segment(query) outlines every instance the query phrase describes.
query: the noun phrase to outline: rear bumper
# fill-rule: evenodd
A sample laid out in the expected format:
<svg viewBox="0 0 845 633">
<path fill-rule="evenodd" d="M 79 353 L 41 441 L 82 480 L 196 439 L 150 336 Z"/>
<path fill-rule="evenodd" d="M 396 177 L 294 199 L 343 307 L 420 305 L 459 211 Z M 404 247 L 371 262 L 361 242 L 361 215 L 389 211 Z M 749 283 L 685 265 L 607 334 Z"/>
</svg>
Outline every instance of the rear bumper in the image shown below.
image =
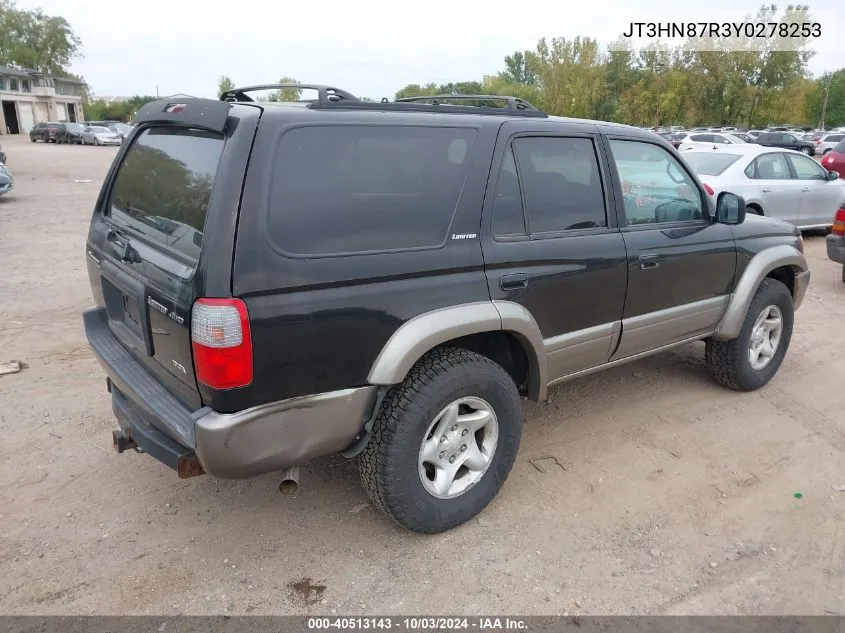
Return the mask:
<svg viewBox="0 0 845 633">
<path fill-rule="evenodd" d="M 842 236 L 831 234 L 826 237 L 826 245 L 828 258 L 835 262 L 845 264 L 845 238 Z"/>
<path fill-rule="evenodd" d="M 355 442 L 372 413 L 378 387 L 368 386 L 295 398 L 263 405 L 233 413 L 220 413 L 207 407 L 193 411 L 176 397 L 136 360 L 111 333 L 104 308 L 92 308 L 83 313 L 85 333 L 96 358 L 107 374 L 113 409 L 122 430 L 146 452 L 172 468 L 178 469 L 180 460 L 189 460 L 196 456 L 206 473 L 216 477 L 234 479 L 246 478 L 304 463 L 316 457 L 341 451 Z"/>
</svg>

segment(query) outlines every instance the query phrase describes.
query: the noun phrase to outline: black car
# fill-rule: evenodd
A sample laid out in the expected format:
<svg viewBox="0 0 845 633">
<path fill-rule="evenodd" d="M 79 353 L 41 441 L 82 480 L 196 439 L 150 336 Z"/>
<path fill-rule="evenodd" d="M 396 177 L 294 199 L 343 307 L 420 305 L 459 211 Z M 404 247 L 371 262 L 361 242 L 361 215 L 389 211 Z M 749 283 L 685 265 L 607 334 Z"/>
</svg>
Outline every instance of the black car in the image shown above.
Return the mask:
<svg viewBox="0 0 845 633">
<path fill-rule="evenodd" d="M 56 143 L 56 137 L 60 124 L 56 122 L 39 122 L 30 130 L 29 135 L 31 141 L 34 142 L 41 141 L 45 143 L 52 142 Z"/>
<path fill-rule="evenodd" d="M 815 144 L 810 141 L 801 139 L 789 132 L 767 132 L 759 135 L 756 139 L 754 143 L 761 145 L 797 150 L 809 156 L 813 156 L 815 152 Z"/>
<path fill-rule="evenodd" d="M 83 140 L 82 133 L 85 131 L 86 125 L 79 123 L 64 123 L 60 124 L 56 133 L 56 142 L 60 144 L 66 143 L 69 144 L 83 144 Z"/>
<path fill-rule="evenodd" d="M 623 125 L 551 117 L 516 97 L 441 96 L 368 103 L 336 87 L 295 85 L 317 97 L 293 105 L 252 101 L 250 89 L 234 89 L 217 100 L 169 98 L 145 104 L 103 183 L 87 237 L 87 265 L 95 306 L 83 313 L 86 336 L 103 369 L 118 425 L 113 442 L 117 453 L 138 447 L 184 476 L 243 478 L 283 470 L 281 489 L 295 490 L 299 466 L 321 455 L 359 456 L 361 483 L 374 504 L 407 529 L 431 533 L 451 529 L 479 513 L 500 490 L 515 460 L 522 432 L 521 396 L 544 402 L 552 385 L 698 340 L 706 341 L 705 360 L 719 384 L 744 392 L 763 387 L 777 371 L 789 347 L 794 317 L 810 280 L 800 232 L 789 223 L 745 214 L 745 201 L 730 192 L 712 198 L 672 145 L 650 132 Z"/>
</svg>

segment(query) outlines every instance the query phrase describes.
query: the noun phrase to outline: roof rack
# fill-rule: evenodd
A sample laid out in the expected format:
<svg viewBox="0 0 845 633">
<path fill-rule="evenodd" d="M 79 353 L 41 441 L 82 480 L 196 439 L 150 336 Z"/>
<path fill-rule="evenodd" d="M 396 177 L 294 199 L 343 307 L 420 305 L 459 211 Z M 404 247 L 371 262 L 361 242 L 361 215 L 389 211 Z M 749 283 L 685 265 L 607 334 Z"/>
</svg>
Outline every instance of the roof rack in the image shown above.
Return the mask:
<svg viewBox="0 0 845 633">
<path fill-rule="evenodd" d="M 346 109 L 386 111 L 425 112 L 533 117 L 544 118 L 549 115 L 538 109 L 531 103 L 522 99 L 510 96 L 490 95 L 434 95 L 404 98 L 389 101 L 385 98 L 378 102 L 360 100 L 336 102 L 327 101 L 311 102 L 308 107 L 314 109 Z M 481 105 L 443 103 L 445 101 L 481 102 Z M 504 102 L 504 106 L 492 106 L 489 102 Z"/>
<path fill-rule="evenodd" d="M 299 100 L 306 102 L 332 103 L 345 102 L 360 102 L 358 98 L 346 91 L 336 87 L 318 84 L 282 83 L 276 83 L 236 88 L 223 92 L 219 97 L 220 101 L 239 102 L 251 102 L 255 101 L 246 93 L 267 90 L 291 89 L 302 90 L 312 90 L 317 92 L 317 100 L 305 99 Z"/>
<path fill-rule="evenodd" d="M 539 111 L 534 105 L 527 101 L 513 96 L 491 95 L 460 95 L 436 95 L 409 97 L 397 99 L 394 102 L 415 103 L 429 103 L 432 105 L 439 105 L 444 101 L 480 101 L 484 105 L 481 107 L 496 107 L 487 105 L 489 101 L 505 101 L 507 105 L 507 109 L 515 111 Z"/>
</svg>

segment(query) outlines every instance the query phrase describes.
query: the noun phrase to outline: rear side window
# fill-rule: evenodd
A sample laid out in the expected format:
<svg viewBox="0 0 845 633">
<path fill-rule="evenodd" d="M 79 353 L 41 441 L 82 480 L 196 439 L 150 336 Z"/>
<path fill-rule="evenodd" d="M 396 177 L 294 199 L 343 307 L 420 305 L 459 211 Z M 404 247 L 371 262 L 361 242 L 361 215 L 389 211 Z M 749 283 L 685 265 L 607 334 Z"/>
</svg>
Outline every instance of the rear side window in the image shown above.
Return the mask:
<svg viewBox="0 0 845 633">
<path fill-rule="evenodd" d="M 603 188 L 595 148 L 590 138 L 540 137 L 525 137 L 514 140 L 512 144 L 522 185 L 524 203 L 531 234 L 548 233 L 571 230 L 607 227 Z"/>
<path fill-rule="evenodd" d="M 302 256 L 320 256 L 433 247 L 444 244 L 461 193 L 476 141 L 477 130 L 470 128 L 400 126 L 322 126 L 297 128 L 282 136 L 277 156 L 268 221 L 270 239 L 283 253 Z"/>
<path fill-rule="evenodd" d="M 114 221 L 142 234 L 150 240 L 167 246 L 193 259 L 199 258 L 203 231 L 214 178 L 224 145 L 223 137 L 215 133 L 184 128 L 153 127 L 145 130 L 138 136 L 121 164 L 111 193 L 109 213 Z"/>
</svg>

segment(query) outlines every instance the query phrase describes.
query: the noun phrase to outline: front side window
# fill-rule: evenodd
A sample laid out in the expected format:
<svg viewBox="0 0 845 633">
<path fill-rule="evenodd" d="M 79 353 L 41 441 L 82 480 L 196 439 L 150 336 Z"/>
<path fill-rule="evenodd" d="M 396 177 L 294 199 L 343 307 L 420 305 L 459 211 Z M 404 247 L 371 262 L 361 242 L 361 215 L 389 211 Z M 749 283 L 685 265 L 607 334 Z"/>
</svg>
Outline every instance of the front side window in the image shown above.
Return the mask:
<svg viewBox="0 0 845 633">
<path fill-rule="evenodd" d="M 152 127 L 143 131 L 132 145 L 120 167 L 111 193 L 109 214 L 114 221 L 127 227 L 155 242 L 165 245 L 193 259 L 198 259 L 213 182 L 224 144 L 222 136 L 209 132 L 184 128 L 160 128 Z"/>
<path fill-rule="evenodd" d="M 802 155 L 789 155 L 788 159 L 792 166 L 796 174 L 797 179 L 802 180 L 826 180 L 826 171 L 813 160 Z"/>
<path fill-rule="evenodd" d="M 695 182 L 672 155 L 662 147 L 641 141 L 611 140 L 611 150 L 622 187 L 625 213 L 628 225 L 704 220 L 705 216 L 701 192 Z"/>
<path fill-rule="evenodd" d="M 398 126 L 331 126 L 298 127 L 284 134 L 280 142 L 267 221 L 270 241 L 285 253 L 303 256 L 320 256 L 435 247 L 444 243 L 459 201 L 476 142 L 477 132 L 474 128 Z"/>
</svg>

